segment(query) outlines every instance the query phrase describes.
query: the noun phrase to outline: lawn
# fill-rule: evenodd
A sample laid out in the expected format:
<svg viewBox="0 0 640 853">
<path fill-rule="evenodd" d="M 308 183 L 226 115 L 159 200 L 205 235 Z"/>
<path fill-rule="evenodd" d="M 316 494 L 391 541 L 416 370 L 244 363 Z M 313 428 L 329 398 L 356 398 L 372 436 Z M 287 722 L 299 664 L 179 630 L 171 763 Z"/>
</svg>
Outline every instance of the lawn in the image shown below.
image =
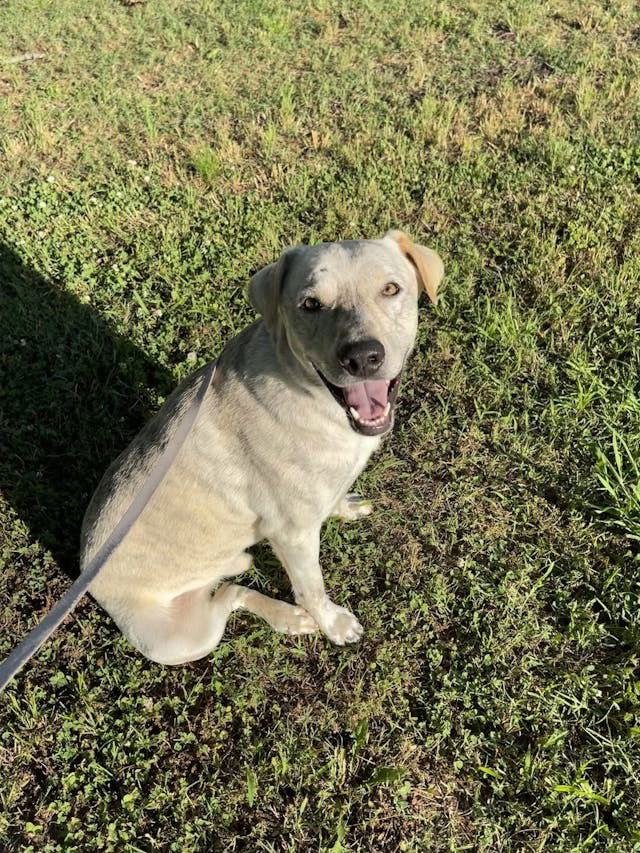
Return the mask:
<svg viewBox="0 0 640 853">
<path fill-rule="evenodd" d="M 367 631 L 360 645 L 339 649 L 322 637 L 277 636 L 254 616 L 237 613 L 214 654 L 179 669 L 152 664 L 132 649 L 91 599 L 85 600 L 0 699 L 0 850 L 5 851 L 225 851 L 391 853 L 398 851 L 629 851 L 640 848 L 640 85 L 640 8 L 630 0 L 606 2 L 316 0 L 130 1 L 0 0 L 0 657 L 45 613 L 75 573 L 82 512 L 103 471 L 178 380 L 215 355 L 253 316 L 243 293 L 250 274 L 293 243 L 375 236 L 394 226 L 441 253 L 447 271 L 438 306 L 422 305 L 417 347 L 401 393 L 396 429 L 357 483 L 377 511 L 359 524 L 326 523 L 321 556 L 331 597 L 352 607 Z M 291 596 L 284 574 L 267 547 L 259 546 L 247 582 L 271 595 Z"/>
</svg>

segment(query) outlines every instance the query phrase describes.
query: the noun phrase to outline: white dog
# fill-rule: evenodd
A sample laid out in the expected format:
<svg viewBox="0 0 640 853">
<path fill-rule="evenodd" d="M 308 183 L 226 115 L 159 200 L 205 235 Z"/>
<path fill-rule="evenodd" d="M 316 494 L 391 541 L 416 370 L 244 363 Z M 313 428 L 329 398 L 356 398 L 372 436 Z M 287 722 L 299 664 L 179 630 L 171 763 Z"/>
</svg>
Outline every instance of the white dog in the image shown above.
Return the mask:
<svg viewBox="0 0 640 853">
<path fill-rule="evenodd" d="M 414 244 L 403 232 L 391 231 L 384 238 L 292 248 L 250 280 L 249 299 L 262 317 L 233 339 L 218 358 L 215 375 L 195 424 L 164 480 L 128 536 L 89 588 L 134 646 L 151 659 L 168 665 L 202 658 L 218 644 L 230 612 L 242 607 L 264 618 L 275 630 L 296 634 L 320 630 L 338 645 L 359 640 L 363 629 L 353 614 L 327 597 L 318 558 L 321 525 L 330 514 L 352 519 L 368 513 L 370 506 L 348 490 L 393 424 L 394 406 L 403 368 L 413 345 L 417 327 L 419 292 L 424 288 L 434 303 L 444 269 L 435 252 Z M 202 369 L 180 384 L 157 414 L 106 472 L 86 513 L 82 538 L 82 568 L 88 563 L 133 499 L 200 383 Z M 293 586 L 297 607 L 227 581 L 247 570 L 251 561 L 246 549 L 266 537 L 283 564 Z"/>
</svg>

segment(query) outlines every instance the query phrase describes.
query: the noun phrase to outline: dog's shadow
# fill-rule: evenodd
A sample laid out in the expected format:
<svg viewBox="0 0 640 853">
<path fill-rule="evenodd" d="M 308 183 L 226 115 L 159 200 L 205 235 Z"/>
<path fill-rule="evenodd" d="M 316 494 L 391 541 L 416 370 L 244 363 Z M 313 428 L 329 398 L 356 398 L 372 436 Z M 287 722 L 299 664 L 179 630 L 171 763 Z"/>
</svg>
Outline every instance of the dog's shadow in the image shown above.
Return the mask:
<svg viewBox="0 0 640 853">
<path fill-rule="evenodd" d="M 158 394 L 166 395 L 176 383 L 170 372 L 151 361 L 140 349 L 113 331 L 95 311 L 24 265 L 11 248 L 0 244 L 0 491 L 29 529 L 30 536 L 51 552 L 58 565 L 73 578 L 78 572 L 79 533 L 84 510 L 104 470 L 133 437 L 157 405 Z"/>
</svg>

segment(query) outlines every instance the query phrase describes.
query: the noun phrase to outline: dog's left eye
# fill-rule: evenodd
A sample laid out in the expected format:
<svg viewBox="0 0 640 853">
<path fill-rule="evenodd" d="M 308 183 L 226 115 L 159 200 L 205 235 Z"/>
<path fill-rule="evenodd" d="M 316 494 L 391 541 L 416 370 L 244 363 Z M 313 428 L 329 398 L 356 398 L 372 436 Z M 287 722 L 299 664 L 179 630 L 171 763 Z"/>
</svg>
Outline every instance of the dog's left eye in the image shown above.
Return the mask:
<svg viewBox="0 0 640 853">
<path fill-rule="evenodd" d="M 382 295 L 389 297 L 397 295 L 400 291 L 399 286 L 393 282 L 388 282 L 385 286 L 382 291 Z"/>
<path fill-rule="evenodd" d="M 322 306 L 319 300 L 313 297 L 307 297 L 302 303 L 302 307 L 305 311 L 310 312 L 315 312 L 320 310 Z"/>
</svg>

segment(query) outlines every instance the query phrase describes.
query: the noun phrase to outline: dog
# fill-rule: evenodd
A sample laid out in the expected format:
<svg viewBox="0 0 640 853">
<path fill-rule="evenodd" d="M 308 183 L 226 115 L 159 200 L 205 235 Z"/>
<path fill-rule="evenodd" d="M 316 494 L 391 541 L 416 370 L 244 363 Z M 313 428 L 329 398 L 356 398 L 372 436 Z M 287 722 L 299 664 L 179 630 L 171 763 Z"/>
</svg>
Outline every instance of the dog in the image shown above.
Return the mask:
<svg viewBox="0 0 640 853">
<path fill-rule="evenodd" d="M 423 289 L 434 303 L 445 268 L 436 252 L 415 243 L 402 231 L 389 231 L 380 239 L 348 241 L 288 248 L 277 261 L 256 273 L 249 282 L 249 301 L 261 317 L 235 337 L 220 354 L 213 378 L 195 422 L 170 470 L 133 528 L 90 586 L 91 594 L 111 616 L 132 645 L 153 661 L 172 666 L 201 658 L 216 648 L 231 612 L 242 608 L 260 616 L 276 631 L 301 635 L 319 630 L 338 646 L 358 641 L 364 631 L 355 615 L 326 596 L 319 559 L 320 529 L 329 515 L 353 520 L 371 512 L 371 504 L 348 490 L 391 427 L 402 373 L 416 338 L 419 294 Z M 199 386 L 206 366 L 186 379 L 105 473 L 88 507 L 81 534 L 81 571 L 85 568 L 136 495 Z M 285 603 L 232 582 L 252 564 L 246 549 L 266 538 L 291 579 L 296 604 Z"/>
</svg>

